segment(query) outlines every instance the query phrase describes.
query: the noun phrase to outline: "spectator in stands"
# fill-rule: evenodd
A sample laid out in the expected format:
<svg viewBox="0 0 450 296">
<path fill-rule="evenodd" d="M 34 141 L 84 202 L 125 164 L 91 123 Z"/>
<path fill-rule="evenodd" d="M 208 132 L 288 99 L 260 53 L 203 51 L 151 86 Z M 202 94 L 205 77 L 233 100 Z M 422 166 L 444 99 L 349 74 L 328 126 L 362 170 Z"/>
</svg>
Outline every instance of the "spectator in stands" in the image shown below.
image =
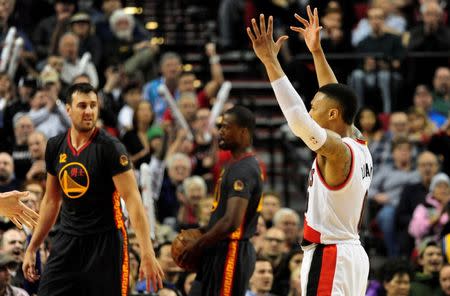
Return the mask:
<svg viewBox="0 0 450 296">
<path fill-rule="evenodd" d="M 273 226 L 283 231 L 286 237 L 285 241 L 286 249 L 288 252 L 292 250 L 296 249 L 300 247 L 299 243 L 301 239 L 299 236 L 301 228 L 300 217 L 297 212 L 290 208 L 282 208 L 276 212 L 273 218 Z"/>
<path fill-rule="evenodd" d="M 287 295 L 288 296 L 301 296 L 301 283 L 300 279 L 301 275 L 301 266 L 292 271 L 292 272 L 290 276 L 290 280 L 289 291 Z"/>
<path fill-rule="evenodd" d="M 267 232 L 267 228 L 264 220 L 260 215 L 257 222 L 256 231 L 254 235 L 250 240 L 252 243 L 254 247 L 257 254 L 259 254 L 261 250 L 264 241 L 265 233 Z"/>
<path fill-rule="evenodd" d="M 261 257 L 257 257 L 255 264 L 254 272 L 249 281 L 249 289 L 244 296 L 276 296 L 270 293 L 272 286 L 274 278 L 273 269 L 271 263 L 268 258 Z"/>
<path fill-rule="evenodd" d="M 438 112 L 445 116 L 450 116 L 450 67 L 440 67 L 436 69 L 433 80 L 433 85 L 434 89 L 433 94 L 433 109 Z"/>
<path fill-rule="evenodd" d="M 428 239 L 428 240 L 423 241 L 419 247 L 419 257 L 418 262 L 422 269 L 415 274 L 415 279 L 411 283 L 411 295 L 434 295 L 440 290 L 439 281 L 439 273 L 443 265 L 443 256 L 441 247 L 436 241 Z"/>
<path fill-rule="evenodd" d="M 442 126 L 446 122 L 446 117 L 432 108 L 433 102 L 433 97 L 428 87 L 424 84 L 420 84 L 416 86 L 413 101 L 414 107 L 423 109 L 427 113 L 428 117 L 438 128 Z"/>
<path fill-rule="evenodd" d="M 450 296 L 450 264 L 446 263 L 441 269 L 439 274 L 439 278 L 441 290 L 440 293 L 435 294 L 438 296 Z"/>
<path fill-rule="evenodd" d="M 396 210 L 395 218 L 395 224 L 400 246 L 400 254 L 408 258 L 411 254 L 414 248 L 415 243 L 413 237 L 409 236 L 408 228 L 414 211 L 419 204 L 425 202 L 425 198 L 429 192 L 429 188 L 433 177 L 439 172 L 439 164 L 437 156 L 431 152 L 425 151 L 420 154 L 417 159 L 417 166 L 420 176 L 420 181 L 416 183 L 407 184 L 401 193 L 400 200 Z"/>
<path fill-rule="evenodd" d="M 45 152 L 47 142 L 47 138 L 45 134 L 39 131 L 35 131 L 29 135 L 28 140 L 28 146 L 31 157 L 32 163 L 31 167 L 26 175 L 26 180 L 37 180 L 41 181 L 46 179 L 46 175 Z"/>
<path fill-rule="evenodd" d="M 70 19 L 70 30 L 78 36 L 80 42 L 79 47 L 79 54 L 81 57 L 84 53 L 88 52 L 91 54 L 93 63 L 96 67 L 100 67 L 100 62 L 102 55 L 102 44 L 99 38 L 94 34 L 94 30 L 91 18 L 89 14 L 80 12 L 73 15 Z"/>
<path fill-rule="evenodd" d="M 151 45 L 148 34 L 135 34 L 136 21 L 133 15 L 127 13 L 122 9 L 118 9 L 113 12 L 109 18 L 109 24 L 112 35 L 110 40 L 103 42 L 107 42 L 108 46 L 104 48 L 105 53 L 104 56 L 104 64 L 109 65 L 123 63 L 141 50 L 146 49 L 152 51 L 156 51 L 155 47 Z"/>
<path fill-rule="evenodd" d="M 11 274 L 14 273 L 17 268 L 17 264 L 14 259 L 9 255 L 0 253 L 0 295 L 23 296 L 29 296 L 29 294 L 24 290 L 18 287 L 11 285 Z"/>
<path fill-rule="evenodd" d="M 107 109 L 111 110 L 114 114 L 118 114 L 125 103 L 123 97 L 123 87 L 128 86 L 122 82 L 127 79 L 123 79 L 125 75 L 120 67 L 116 65 L 111 65 L 105 70 L 104 74 L 106 81 L 101 90 L 99 90 L 99 97 L 101 97 L 104 105 Z M 126 84 L 134 84 L 138 82 L 134 81 Z"/>
<path fill-rule="evenodd" d="M 269 228 L 273 226 L 273 220 L 276 213 L 280 210 L 281 206 L 281 198 L 279 194 L 274 192 L 266 192 L 263 194 L 262 207 L 260 214 L 262 218 L 263 218 L 267 228 Z"/>
<path fill-rule="evenodd" d="M 38 82 L 37 80 L 31 77 L 25 76 L 27 77 L 21 77 L 18 84 L 18 96 L 10 101 L 5 107 L 4 112 L 3 125 L 5 130 L 5 134 L 7 138 L 5 139 L 8 143 L 8 145 L 13 145 L 14 141 L 14 130 L 13 119 L 16 114 L 20 112 L 28 112 L 30 109 L 30 101 L 33 94 L 37 86 Z"/>
<path fill-rule="evenodd" d="M 193 92 L 180 92 L 179 98 L 177 102 L 177 106 L 181 114 L 186 121 L 192 132 L 196 118 L 196 112 L 198 109 L 198 102 L 196 94 Z M 163 116 L 163 120 L 166 122 L 171 123 L 175 125 L 179 125 L 177 121 L 173 116 L 170 108 L 167 108 Z M 180 126 L 177 128 L 181 128 Z"/>
<path fill-rule="evenodd" d="M 378 141 L 373 141 L 372 145 L 369 147 L 373 158 L 374 167 L 377 168 L 383 165 L 393 164 L 392 145 L 392 141 L 400 137 L 408 137 L 408 118 L 406 113 L 402 112 L 395 112 L 390 115 L 389 121 L 389 130 L 383 134 L 382 138 Z M 410 143 L 412 148 L 412 158 L 416 158 L 418 153 L 418 149 L 415 145 Z"/>
<path fill-rule="evenodd" d="M 47 90 L 39 87 L 30 102 L 31 109 L 28 114 L 32 120 L 36 130 L 43 132 L 47 138 L 50 138 L 66 131 L 70 127 L 71 123 L 70 119 L 67 114 L 64 104 L 58 99 L 51 96 Z"/>
<path fill-rule="evenodd" d="M 373 142 L 376 142 L 381 140 L 383 136 L 383 132 L 381 122 L 376 113 L 374 109 L 370 107 L 362 107 L 359 111 L 355 117 L 356 118 L 355 123 L 356 128 L 361 131 L 365 139 L 368 143 L 369 147 L 371 146 Z"/>
<path fill-rule="evenodd" d="M 23 274 L 20 269 L 23 262 L 24 253 L 25 249 L 26 235 L 24 231 L 16 228 L 10 228 L 3 233 L 1 240 L 0 249 L 0 253 L 11 256 L 19 267 L 16 271 L 12 278 L 11 282 L 14 286 L 23 287 L 24 281 Z"/>
<path fill-rule="evenodd" d="M 399 259 L 395 260 L 390 260 L 386 262 L 382 268 L 382 281 L 384 290 L 386 296 L 406 296 L 410 295 L 411 282 L 413 275 L 409 262 Z"/>
<path fill-rule="evenodd" d="M 402 79 L 401 75 L 397 72 L 400 68 L 404 54 L 404 50 L 399 36 L 387 32 L 385 28 L 385 13 L 381 8 L 373 7 L 368 10 L 368 16 L 372 32 L 357 45 L 356 50 L 359 53 L 365 53 L 369 54 L 374 53 L 381 54 L 381 56 L 369 56 L 365 58 L 362 67 L 353 71 L 349 79 L 349 83 L 357 93 L 360 107 L 369 103 L 373 104 L 372 100 L 377 99 L 381 96 L 382 102 L 382 111 L 389 114 L 395 106 L 395 102 L 391 99 L 396 98 L 396 91 L 399 89 Z M 369 96 L 369 90 L 377 95 Z"/>
<path fill-rule="evenodd" d="M 94 88 L 97 88 L 99 84 L 99 80 L 96 68 L 90 59 L 85 63 L 81 63 L 81 59 L 79 57 L 79 51 L 80 41 L 79 37 L 75 34 L 71 32 L 67 32 L 62 35 L 58 42 L 58 53 L 64 60 L 64 62 L 60 77 L 63 82 L 67 84 L 71 84 L 74 78 L 79 75 L 84 73 L 88 75 Z"/>
<path fill-rule="evenodd" d="M 436 154 L 442 161 L 442 169 L 446 174 L 450 175 L 450 116 L 446 123 L 441 127 L 440 131 L 433 135 L 428 146 L 429 150 Z"/>
<path fill-rule="evenodd" d="M 16 98 L 15 89 L 15 85 L 13 80 L 5 73 L 0 73 L 0 136 L 3 138 L 7 138 L 11 131 L 6 131 L 4 125 L 4 114 L 6 110 L 6 106 L 12 102 Z M 5 142 L 6 143 L 0 143 L 0 149 L 3 151 L 7 150 L 9 143 Z"/>
<path fill-rule="evenodd" d="M 118 113 L 118 126 L 121 134 L 125 134 L 128 131 L 132 130 L 133 126 L 133 121 L 134 111 L 139 105 L 142 100 L 141 90 L 141 86 L 137 83 L 131 83 L 125 87 L 122 91 L 122 95 L 125 103 Z"/>
<path fill-rule="evenodd" d="M 201 200 L 206 198 L 207 194 L 207 189 L 206 182 L 199 176 L 194 175 L 185 179 L 182 184 L 182 190 L 179 194 L 179 200 L 181 201 L 181 205 L 178 214 L 178 224 L 181 229 L 185 228 L 198 227 L 198 222 L 199 204 Z"/>
<path fill-rule="evenodd" d="M 439 51 L 445 51 L 450 50 L 450 29 L 446 27 L 443 21 L 443 10 L 438 1 L 424 1 L 420 7 L 420 12 L 422 17 L 423 23 L 411 29 L 409 39 L 407 45 L 409 51 L 422 51 L 426 52 Z"/>
<path fill-rule="evenodd" d="M 275 227 L 272 227 L 266 231 L 260 254 L 261 255 L 269 259 L 271 263 L 274 270 L 273 273 L 276 274 L 281 270 L 281 265 L 283 261 L 284 255 L 286 252 L 286 245 L 285 247 L 286 240 L 286 236 L 282 230 Z"/>
<path fill-rule="evenodd" d="M 45 58 L 49 55 L 56 52 L 56 42 L 60 37 L 63 32 L 67 31 L 70 17 L 73 15 L 76 9 L 76 5 L 77 1 L 73 0 L 56 0 L 54 3 L 55 14 L 48 17 L 40 21 L 35 30 L 33 37 L 33 41 L 36 47 L 36 51 L 40 59 Z"/>
<path fill-rule="evenodd" d="M 408 110 L 409 132 L 409 140 L 413 143 L 422 148 L 425 148 L 429 141 L 431 137 L 437 130 L 436 125 L 428 118 L 427 114 L 423 109 L 415 107 L 410 107 Z"/>
<path fill-rule="evenodd" d="M 283 259 L 281 266 L 278 270 L 277 274 L 274 275 L 274 281 L 271 292 L 275 294 L 282 295 L 286 295 L 289 293 L 290 283 L 290 279 L 291 275 L 295 270 L 301 266 L 303 259 L 303 251 L 300 247 L 288 253 Z"/>
<path fill-rule="evenodd" d="M 400 137 L 393 141 L 391 154 L 392 153 L 394 162 L 393 165 L 388 164 L 381 166 L 375 171 L 371 186 L 368 193 L 368 198 L 372 200 L 377 206 L 381 207 L 376 216 L 377 223 L 384 236 L 384 243 L 389 257 L 395 257 L 399 255 L 399 247 L 395 230 L 395 210 L 399 202 L 401 192 L 406 185 L 420 180 L 419 174 L 413 170 L 413 166 L 411 156 L 411 144 L 407 138 Z"/>
<path fill-rule="evenodd" d="M 0 152 L 0 193 L 14 190 L 18 190 L 20 186 L 19 182 L 14 176 L 14 166 L 13 159 L 11 155 L 5 152 Z"/>
<path fill-rule="evenodd" d="M 29 136 L 34 130 L 34 126 L 32 121 L 30 117 L 25 113 L 20 112 L 15 115 L 13 120 L 14 128 L 15 142 L 12 147 L 11 154 L 14 160 L 15 175 L 18 180 L 24 180 L 27 172 L 31 166 L 31 155 L 28 149 L 28 145 L 27 141 Z"/>
<path fill-rule="evenodd" d="M 44 189 L 39 182 L 33 181 L 26 181 L 23 185 L 23 190 L 28 192 L 31 193 L 27 196 L 20 199 L 20 201 L 27 205 L 30 208 L 36 212 L 39 213 L 40 205 L 41 202 L 44 194 Z"/>
<path fill-rule="evenodd" d="M 130 158 L 133 163 L 134 167 L 138 170 L 142 163 L 148 163 L 150 160 L 150 150 L 147 132 L 152 125 L 154 118 L 150 103 L 146 101 L 140 100 L 137 105 L 133 111 L 132 129 L 125 133 L 122 139 L 125 146 L 130 155 Z M 140 96 L 140 89 L 136 88 L 136 95 Z"/>
<path fill-rule="evenodd" d="M 191 160 L 187 155 L 180 153 L 176 153 L 168 157 L 166 162 L 167 166 L 166 173 L 164 177 L 159 198 L 156 203 L 157 213 L 157 219 L 162 223 L 170 225 L 174 227 L 179 207 L 179 202 L 176 194 L 179 187 L 186 178 L 190 176 L 192 168 Z"/>
<path fill-rule="evenodd" d="M 144 86 L 143 91 L 143 97 L 152 104 L 152 107 L 155 113 L 157 122 L 161 121 L 164 113 L 168 106 L 166 101 L 159 92 L 160 85 L 165 84 L 176 100 L 180 96 L 177 90 L 178 86 L 178 82 L 182 69 L 181 59 L 179 55 L 173 52 L 167 52 L 161 57 L 160 64 L 160 68 L 162 76 L 149 82 Z"/>
<path fill-rule="evenodd" d="M 450 200 L 450 178 L 444 173 L 439 173 L 432 178 L 429 189 L 429 193 L 426 197 L 425 201 L 418 205 L 414 211 L 411 221 L 408 228 L 409 232 L 416 240 L 416 245 L 419 245 L 425 237 L 433 237 L 434 239 L 438 239 L 441 233 L 441 231 L 444 225 L 449 222 L 449 217 L 447 213 L 447 205 Z"/>
</svg>

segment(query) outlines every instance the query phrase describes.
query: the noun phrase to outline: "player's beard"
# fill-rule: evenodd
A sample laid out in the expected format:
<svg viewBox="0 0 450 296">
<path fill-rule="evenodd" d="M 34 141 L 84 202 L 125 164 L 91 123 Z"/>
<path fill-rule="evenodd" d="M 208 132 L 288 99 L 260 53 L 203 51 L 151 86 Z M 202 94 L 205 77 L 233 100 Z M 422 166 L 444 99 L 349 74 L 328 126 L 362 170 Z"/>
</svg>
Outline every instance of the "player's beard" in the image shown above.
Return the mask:
<svg viewBox="0 0 450 296">
<path fill-rule="evenodd" d="M 97 120 L 98 119 L 94 119 L 89 123 L 87 123 L 83 121 L 79 124 L 74 124 L 75 129 L 80 132 L 88 132 L 95 128 Z"/>
</svg>

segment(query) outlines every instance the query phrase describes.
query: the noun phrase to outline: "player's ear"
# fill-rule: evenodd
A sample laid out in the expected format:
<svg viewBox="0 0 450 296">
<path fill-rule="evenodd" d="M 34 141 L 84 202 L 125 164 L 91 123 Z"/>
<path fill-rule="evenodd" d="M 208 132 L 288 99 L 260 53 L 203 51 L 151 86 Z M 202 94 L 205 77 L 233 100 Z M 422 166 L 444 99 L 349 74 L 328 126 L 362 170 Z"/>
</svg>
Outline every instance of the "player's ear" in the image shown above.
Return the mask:
<svg viewBox="0 0 450 296">
<path fill-rule="evenodd" d="M 339 110 L 337 108 L 333 108 L 329 110 L 329 120 L 334 120 L 338 118 L 339 114 Z"/>
</svg>

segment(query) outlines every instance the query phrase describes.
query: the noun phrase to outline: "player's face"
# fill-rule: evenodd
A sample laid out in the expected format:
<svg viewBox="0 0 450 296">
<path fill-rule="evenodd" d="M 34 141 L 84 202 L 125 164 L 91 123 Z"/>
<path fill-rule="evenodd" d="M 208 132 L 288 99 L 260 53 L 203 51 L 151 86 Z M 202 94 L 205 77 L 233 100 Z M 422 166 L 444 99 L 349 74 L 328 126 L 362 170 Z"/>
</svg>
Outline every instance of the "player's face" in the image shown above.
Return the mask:
<svg viewBox="0 0 450 296">
<path fill-rule="evenodd" d="M 383 283 L 387 293 L 385 294 L 388 296 L 405 296 L 409 295 L 410 285 L 410 278 L 408 274 L 395 274 L 391 281 Z"/>
<path fill-rule="evenodd" d="M 325 94 L 318 92 L 316 94 L 311 102 L 311 108 L 309 112 L 309 113 L 313 120 L 314 120 L 323 128 L 328 128 L 330 116 L 330 114 L 332 111 L 332 107 L 331 100 L 327 99 Z"/>
<path fill-rule="evenodd" d="M 219 129 L 219 148 L 223 150 L 233 150 L 239 147 L 242 138 L 244 133 L 244 129 L 240 127 L 235 123 L 234 116 L 229 114 L 225 114 L 221 118 L 218 125 Z"/>
<path fill-rule="evenodd" d="M 444 293 L 444 295 L 450 295 L 450 266 L 447 265 L 442 268 L 440 272 L 440 284 L 442 289 Z"/>
<path fill-rule="evenodd" d="M 95 127 L 98 117 L 98 100 L 97 96 L 93 91 L 87 94 L 76 92 L 72 96 L 73 100 L 71 105 L 67 105 L 67 111 L 72 121 L 72 124 L 75 129 L 80 132 L 87 132 L 91 130 Z"/>
</svg>

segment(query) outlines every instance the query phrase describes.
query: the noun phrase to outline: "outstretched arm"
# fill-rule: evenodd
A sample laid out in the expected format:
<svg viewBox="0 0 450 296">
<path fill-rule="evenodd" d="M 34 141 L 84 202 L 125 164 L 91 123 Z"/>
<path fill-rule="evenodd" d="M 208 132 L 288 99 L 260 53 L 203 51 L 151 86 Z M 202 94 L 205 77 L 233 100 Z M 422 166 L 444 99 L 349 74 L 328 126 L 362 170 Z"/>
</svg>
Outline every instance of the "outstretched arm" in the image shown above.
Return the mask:
<svg viewBox="0 0 450 296">
<path fill-rule="evenodd" d="M 319 24 L 319 20 L 317 8 L 314 9 L 314 13 L 312 13 L 309 4 L 307 10 L 309 21 L 306 20 L 297 14 L 295 14 L 296 19 L 304 25 L 304 28 L 292 26 L 290 27 L 292 31 L 298 32 L 302 35 L 308 48 L 312 54 L 316 71 L 319 87 L 327 84 L 334 83 L 338 83 L 338 82 L 332 70 L 327 61 L 320 42 L 320 31 L 322 28 Z"/>
<path fill-rule="evenodd" d="M 340 136 L 333 132 L 323 128 L 317 123 L 313 119 L 308 113 L 302 100 L 285 75 L 277 58 L 278 53 L 287 36 L 282 36 L 275 43 L 273 39 L 273 19 L 270 15 L 267 28 L 266 27 L 264 15 L 260 14 L 260 26 L 256 25 L 256 20 L 252 19 L 253 33 L 250 28 L 247 28 L 247 32 L 257 56 L 263 63 L 266 69 L 279 105 L 287 121 L 290 128 L 296 136 L 302 139 L 309 148 L 331 162 L 321 166 L 326 168 L 322 172 L 325 179 L 330 186 L 340 185 L 345 180 L 349 170 L 349 163 L 351 163 L 351 155 L 350 150 L 342 140 Z"/>
</svg>

